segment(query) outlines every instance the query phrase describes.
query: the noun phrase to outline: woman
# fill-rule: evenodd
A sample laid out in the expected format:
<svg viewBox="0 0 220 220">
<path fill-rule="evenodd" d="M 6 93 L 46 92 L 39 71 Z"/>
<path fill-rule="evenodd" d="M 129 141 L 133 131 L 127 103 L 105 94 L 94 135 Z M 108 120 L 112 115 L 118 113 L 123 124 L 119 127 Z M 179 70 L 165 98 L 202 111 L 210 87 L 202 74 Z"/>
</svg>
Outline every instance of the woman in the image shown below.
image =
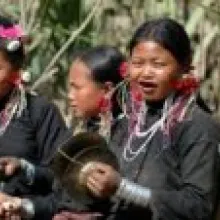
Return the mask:
<svg viewBox="0 0 220 220">
<path fill-rule="evenodd" d="M 77 55 L 72 64 L 70 69 L 68 82 L 69 84 L 69 95 L 68 95 L 70 106 L 75 116 L 82 119 L 87 130 L 94 130 L 98 129 L 107 139 L 109 134 L 110 128 L 112 123 L 117 120 L 120 112 L 120 108 L 115 98 L 117 94 L 115 91 L 117 86 L 123 79 L 120 73 L 120 67 L 124 62 L 124 57 L 116 48 L 108 46 L 100 46 Z M 76 133 L 80 128 L 76 128 Z"/>
<path fill-rule="evenodd" d="M 51 192 L 50 177 L 53 175 L 48 171 L 47 167 L 54 152 L 58 144 L 68 133 L 64 122 L 55 106 L 41 97 L 33 95 L 25 91 L 21 78 L 21 73 L 25 59 L 24 47 L 23 42 L 24 36 L 20 27 L 6 18 L 0 16 L 0 149 L 1 191 L 13 196 L 27 196 L 46 195 Z M 49 179 L 45 183 L 44 187 L 40 187 L 41 179 Z M 41 173 L 36 180 L 34 173 L 36 172 Z M 21 168 L 28 172 L 14 172 L 21 170 L 17 168 Z M 1 202 L 5 197 L 1 193 Z M 34 180 L 36 185 L 31 185 Z M 10 165 L 13 160 L 13 166 Z"/>
<path fill-rule="evenodd" d="M 87 178 L 87 186 L 91 193 L 98 198 L 111 200 L 114 204 L 107 210 L 103 211 L 104 219 L 152 219 L 156 220 L 193 219 L 211 219 L 214 207 L 216 174 L 215 169 L 219 134 L 216 126 L 209 116 L 198 107 L 195 100 L 195 90 L 197 86 L 197 82 L 191 73 L 191 50 L 189 38 L 181 25 L 171 19 L 163 18 L 146 22 L 137 29 L 130 43 L 130 62 L 129 66 L 131 81 L 131 94 L 132 100 L 127 108 L 132 110 L 126 112 L 128 120 L 122 120 L 118 125 L 111 141 L 111 148 L 120 162 L 121 169 L 120 174 L 110 166 L 102 163 L 96 163 L 88 173 Z"/>
<path fill-rule="evenodd" d="M 124 62 L 124 57 L 116 48 L 109 46 L 101 46 L 79 53 L 75 55 L 70 68 L 68 81 L 69 87 L 69 92 L 68 94 L 70 106 L 75 116 L 84 121 L 83 126 L 77 127 L 74 133 L 79 132 L 79 130 L 85 129 L 91 131 L 98 131 L 108 139 L 110 138 L 111 132 L 111 127 L 115 125 L 120 118 L 120 108 L 116 100 L 116 86 L 122 81 L 121 72 L 121 67 Z M 50 220 L 54 214 L 63 209 L 84 210 L 84 206 L 79 204 L 79 201 L 74 201 L 74 197 L 70 203 L 70 200 L 67 194 L 58 188 L 57 188 L 53 194 L 44 198 L 34 198 L 25 203 L 27 208 L 22 207 L 21 206 L 21 199 L 17 198 L 11 198 L 14 204 L 15 213 L 18 212 L 26 212 L 25 216 L 29 218 Z M 76 213 L 68 213 L 68 216 L 91 219 L 99 214 L 83 214 L 79 215 Z M 8 202 L 6 205 L 0 207 L 0 214 L 5 215 L 13 210 L 12 206 L 8 211 Z M 60 218 L 68 219 L 65 212 L 60 214 Z"/>
</svg>

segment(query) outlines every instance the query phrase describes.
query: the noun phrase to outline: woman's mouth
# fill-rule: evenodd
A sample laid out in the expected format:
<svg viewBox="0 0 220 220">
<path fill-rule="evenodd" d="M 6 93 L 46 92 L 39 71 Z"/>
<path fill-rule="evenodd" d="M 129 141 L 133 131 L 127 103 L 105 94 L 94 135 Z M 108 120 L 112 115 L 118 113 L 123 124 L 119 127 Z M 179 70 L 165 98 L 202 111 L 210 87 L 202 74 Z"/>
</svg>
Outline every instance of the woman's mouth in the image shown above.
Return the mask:
<svg viewBox="0 0 220 220">
<path fill-rule="evenodd" d="M 153 91 L 157 88 L 157 84 L 153 82 L 145 81 L 141 81 L 143 82 L 139 82 L 139 83 L 141 87 L 145 93 L 148 93 L 155 92 Z"/>
</svg>

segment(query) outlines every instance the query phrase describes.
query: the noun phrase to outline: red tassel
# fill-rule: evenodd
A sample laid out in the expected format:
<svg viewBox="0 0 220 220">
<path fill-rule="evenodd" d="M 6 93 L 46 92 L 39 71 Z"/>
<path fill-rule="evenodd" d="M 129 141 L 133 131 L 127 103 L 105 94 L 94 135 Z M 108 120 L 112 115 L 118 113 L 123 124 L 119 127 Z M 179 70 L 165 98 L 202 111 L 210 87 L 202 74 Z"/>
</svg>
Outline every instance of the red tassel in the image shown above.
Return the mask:
<svg viewBox="0 0 220 220">
<path fill-rule="evenodd" d="M 9 77 L 7 81 L 11 84 L 15 85 L 16 86 L 20 84 L 21 82 L 21 78 L 19 73 L 17 72 L 13 72 L 10 77 Z"/>
<path fill-rule="evenodd" d="M 188 76 L 177 80 L 176 80 L 172 82 L 172 86 L 175 90 L 187 95 L 188 95 L 194 92 L 198 89 L 199 85 L 199 81 L 195 76 L 191 75 Z"/>
<path fill-rule="evenodd" d="M 141 90 L 138 86 L 139 85 L 135 85 L 134 83 L 131 83 L 131 95 L 134 101 L 141 102 L 144 98 L 143 94 Z"/>
</svg>

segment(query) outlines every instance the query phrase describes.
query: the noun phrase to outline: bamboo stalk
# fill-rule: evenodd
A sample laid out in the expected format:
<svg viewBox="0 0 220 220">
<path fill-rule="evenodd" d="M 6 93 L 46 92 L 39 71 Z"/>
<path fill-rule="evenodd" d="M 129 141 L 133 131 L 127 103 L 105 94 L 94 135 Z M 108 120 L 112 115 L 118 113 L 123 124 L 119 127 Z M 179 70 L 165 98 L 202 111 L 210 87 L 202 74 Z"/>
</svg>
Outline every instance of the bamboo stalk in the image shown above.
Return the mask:
<svg viewBox="0 0 220 220">
<path fill-rule="evenodd" d="M 192 35 L 196 29 L 196 27 L 201 20 L 201 18 L 203 14 L 204 9 L 200 7 L 199 7 L 194 11 L 196 12 L 193 12 L 189 19 L 189 20 L 186 25 L 186 30 L 190 36 L 191 35 Z M 214 0 L 203 0 L 202 6 L 203 5 L 207 7 L 209 7 Z M 197 5 L 197 3 L 193 3 Z"/>
<path fill-rule="evenodd" d="M 206 50 L 207 50 L 208 47 L 216 36 L 219 34 L 219 27 L 216 25 L 212 30 L 212 31 L 207 34 L 203 41 L 203 49 Z M 198 64 L 201 56 L 202 51 L 200 50 L 200 46 L 197 46 L 193 61 L 194 64 Z"/>
<path fill-rule="evenodd" d="M 20 22 L 22 27 L 25 32 L 26 30 L 26 14 L 24 0 L 19 0 L 20 12 Z"/>
<path fill-rule="evenodd" d="M 191 3 L 195 5 L 196 5 L 202 8 L 207 11 L 209 11 L 213 13 L 215 13 L 220 16 L 220 11 L 212 7 L 208 6 L 205 5 L 200 2 L 196 1 Z"/>
<path fill-rule="evenodd" d="M 74 41 L 82 32 L 91 21 L 97 12 L 98 9 L 100 9 L 100 6 L 103 0 L 98 0 L 95 5 L 91 10 L 91 11 L 77 30 L 74 30 L 69 38 L 66 42 L 55 55 L 49 63 L 48 65 L 43 72 L 41 76 L 33 85 L 31 89 L 34 90 L 42 83 L 47 81 L 48 77 L 51 73 L 50 74 L 50 69 L 53 67 L 63 54 Z"/>
<path fill-rule="evenodd" d="M 36 20 L 36 18 L 37 12 L 39 8 L 39 4 L 38 3 L 40 2 L 35 2 L 37 1 L 33 2 L 32 7 L 30 7 L 30 17 L 29 21 L 27 25 L 26 32 L 29 33 L 31 32 Z"/>
</svg>

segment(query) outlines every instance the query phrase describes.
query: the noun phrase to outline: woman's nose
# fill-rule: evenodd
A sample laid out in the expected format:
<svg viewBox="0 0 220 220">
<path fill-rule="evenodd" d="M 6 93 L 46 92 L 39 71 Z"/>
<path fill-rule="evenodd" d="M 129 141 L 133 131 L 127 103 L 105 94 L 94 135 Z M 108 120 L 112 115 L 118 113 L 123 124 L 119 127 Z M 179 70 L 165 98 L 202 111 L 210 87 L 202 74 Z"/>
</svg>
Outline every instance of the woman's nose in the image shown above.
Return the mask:
<svg viewBox="0 0 220 220">
<path fill-rule="evenodd" d="M 146 64 L 142 69 L 142 71 L 140 75 L 139 76 L 140 79 L 146 79 L 144 80 L 151 79 L 155 76 L 153 75 L 155 75 L 151 67 L 151 66 Z"/>
<path fill-rule="evenodd" d="M 70 89 L 67 96 L 68 98 L 68 100 L 72 101 L 73 100 L 75 96 L 74 97 L 74 92 Z"/>
</svg>

